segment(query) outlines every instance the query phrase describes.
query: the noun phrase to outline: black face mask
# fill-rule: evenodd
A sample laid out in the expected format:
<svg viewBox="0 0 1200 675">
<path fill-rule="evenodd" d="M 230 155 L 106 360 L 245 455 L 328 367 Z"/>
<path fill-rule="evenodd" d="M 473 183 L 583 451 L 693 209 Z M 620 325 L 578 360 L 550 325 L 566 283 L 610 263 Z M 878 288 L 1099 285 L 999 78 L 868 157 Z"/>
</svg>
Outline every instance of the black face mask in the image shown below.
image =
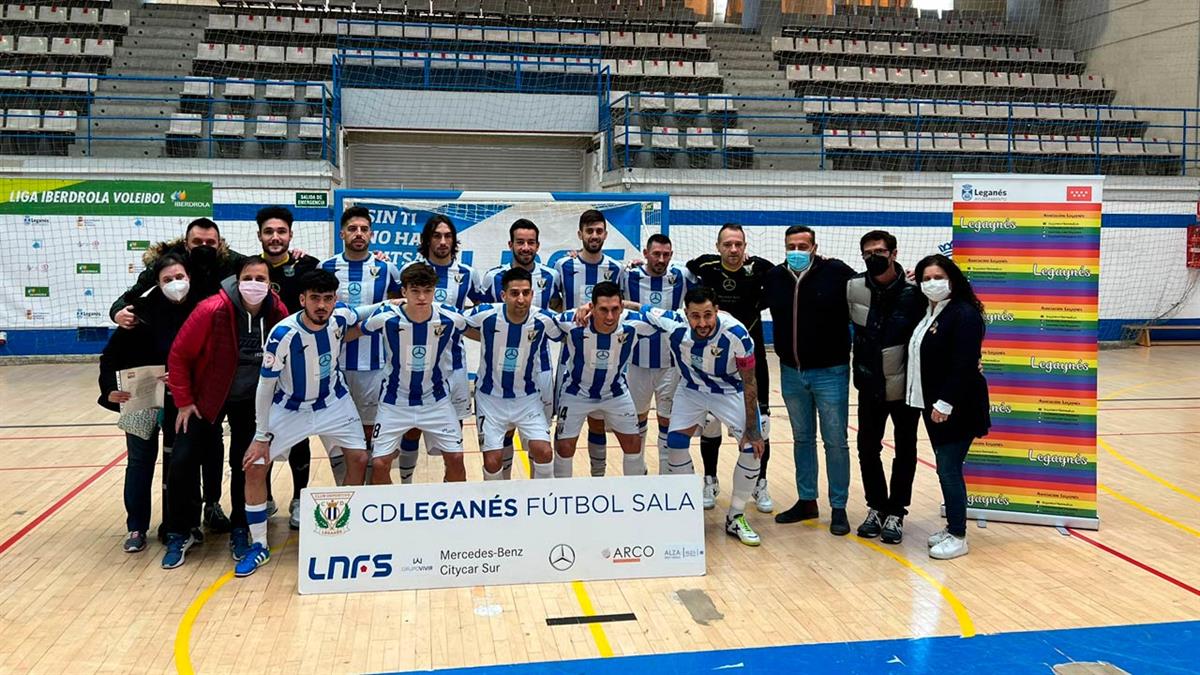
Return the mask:
<svg viewBox="0 0 1200 675">
<path fill-rule="evenodd" d="M 893 266 L 888 256 L 876 255 L 872 255 L 865 259 L 867 270 L 871 276 L 876 277 L 881 275 L 888 271 Z"/>
<path fill-rule="evenodd" d="M 215 265 L 217 258 L 217 251 L 215 247 L 205 246 L 200 246 L 192 249 L 189 253 L 189 260 L 196 271 L 210 271 Z"/>
</svg>

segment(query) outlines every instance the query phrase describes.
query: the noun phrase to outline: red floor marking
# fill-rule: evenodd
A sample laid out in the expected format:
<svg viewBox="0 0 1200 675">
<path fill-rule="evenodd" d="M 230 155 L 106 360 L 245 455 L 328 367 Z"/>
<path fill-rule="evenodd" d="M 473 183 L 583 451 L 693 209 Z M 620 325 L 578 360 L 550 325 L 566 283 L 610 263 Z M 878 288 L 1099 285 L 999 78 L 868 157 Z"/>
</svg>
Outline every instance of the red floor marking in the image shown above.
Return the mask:
<svg viewBox="0 0 1200 675">
<path fill-rule="evenodd" d="M 47 519 L 120 462 L 126 458 L 128 452 L 123 452 L 109 463 L 98 470 L 49 507 L 17 532 L 2 543 L 0 543 L 0 556 L 30 532 Z"/>
<path fill-rule="evenodd" d="M 125 434 L 95 434 L 73 435 L 35 436 L 0 436 L 0 442 L 6 441 L 27 440 L 48 440 L 71 439 L 113 438 L 122 438 L 126 435 Z"/>
<path fill-rule="evenodd" d="M 936 465 L 922 458 L 918 455 L 917 459 L 918 463 L 922 464 L 930 468 L 936 469 Z M 885 440 L 881 441 L 882 445 L 895 451 L 895 446 Z M 858 429 L 852 425 L 848 425 L 849 429 L 857 434 Z"/>
<path fill-rule="evenodd" d="M 1195 595 L 1200 596 L 1200 590 L 1185 583 L 1130 556 L 1090 538 L 1071 528 L 1066 528 L 1071 535 L 1088 543 L 1095 547 L 1177 586 Z"/>
</svg>

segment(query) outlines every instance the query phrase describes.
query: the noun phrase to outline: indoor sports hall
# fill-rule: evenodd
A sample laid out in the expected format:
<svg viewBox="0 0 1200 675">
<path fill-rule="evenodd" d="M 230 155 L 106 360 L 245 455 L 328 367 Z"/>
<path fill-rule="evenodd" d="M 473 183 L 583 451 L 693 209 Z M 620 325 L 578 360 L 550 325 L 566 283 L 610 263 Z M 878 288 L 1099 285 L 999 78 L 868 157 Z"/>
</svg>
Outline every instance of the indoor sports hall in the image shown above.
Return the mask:
<svg viewBox="0 0 1200 675">
<path fill-rule="evenodd" d="M 240 1 L 39 0 L 0 6 L 0 507 L 0 673 L 982 673 L 1129 674 L 1200 673 L 1200 470 L 1191 459 L 1200 442 L 1200 5 L 1172 0 L 344 0 Z"/>
</svg>

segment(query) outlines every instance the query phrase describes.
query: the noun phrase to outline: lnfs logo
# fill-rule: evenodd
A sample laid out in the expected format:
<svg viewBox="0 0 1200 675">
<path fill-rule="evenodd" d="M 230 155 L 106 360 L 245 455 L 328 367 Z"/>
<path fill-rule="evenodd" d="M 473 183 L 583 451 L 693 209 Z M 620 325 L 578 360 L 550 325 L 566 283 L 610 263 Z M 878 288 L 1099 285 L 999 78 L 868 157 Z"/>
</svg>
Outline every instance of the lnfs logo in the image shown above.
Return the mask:
<svg viewBox="0 0 1200 675">
<path fill-rule="evenodd" d="M 345 556 L 331 556 L 325 561 L 315 557 L 310 558 L 307 570 L 308 578 L 319 581 L 355 579 L 360 577 L 383 578 L 391 575 L 393 571 L 392 562 L 392 554 L 378 554 L 372 555 L 365 554 L 356 556 L 352 559 Z"/>
</svg>

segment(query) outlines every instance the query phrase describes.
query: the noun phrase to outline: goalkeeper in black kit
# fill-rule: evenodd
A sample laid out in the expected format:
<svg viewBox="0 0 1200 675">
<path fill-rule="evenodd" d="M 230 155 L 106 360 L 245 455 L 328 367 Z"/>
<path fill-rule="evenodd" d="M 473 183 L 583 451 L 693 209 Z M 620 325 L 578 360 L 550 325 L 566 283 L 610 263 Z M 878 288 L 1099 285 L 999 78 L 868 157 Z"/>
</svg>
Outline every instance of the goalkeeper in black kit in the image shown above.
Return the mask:
<svg viewBox="0 0 1200 675">
<path fill-rule="evenodd" d="M 718 254 L 705 254 L 687 262 L 688 270 L 698 278 L 700 284 L 714 289 L 720 310 L 729 313 L 747 328 L 754 343 L 759 408 L 762 416 L 762 434 L 764 442 L 760 473 L 753 494 L 757 510 L 766 513 L 773 511 L 773 502 L 768 490 L 767 471 L 770 454 L 769 427 L 769 403 L 770 383 L 761 315 L 766 306 L 763 293 L 763 281 L 767 272 L 774 267 L 774 263 L 756 256 L 747 256 L 746 236 L 741 225 L 729 223 L 722 226 L 718 234 L 717 247 Z M 712 421 L 704 430 L 700 443 L 704 471 L 703 504 L 705 509 L 713 509 L 719 490 L 717 467 L 721 441 L 719 423 Z"/>
</svg>

